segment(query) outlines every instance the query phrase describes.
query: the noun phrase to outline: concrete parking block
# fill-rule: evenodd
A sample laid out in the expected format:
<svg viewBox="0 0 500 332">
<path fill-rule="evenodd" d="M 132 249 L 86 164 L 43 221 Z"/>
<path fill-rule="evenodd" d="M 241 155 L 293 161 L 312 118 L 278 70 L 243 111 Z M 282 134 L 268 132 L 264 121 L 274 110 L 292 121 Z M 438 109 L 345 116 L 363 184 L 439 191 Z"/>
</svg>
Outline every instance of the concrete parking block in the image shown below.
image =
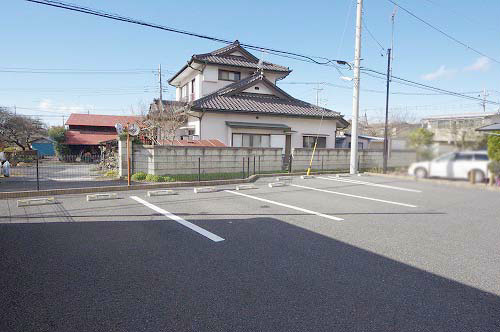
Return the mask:
<svg viewBox="0 0 500 332">
<path fill-rule="evenodd" d="M 147 194 L 148 197 L 157 196 L 173 195 L 177 195 L 177 192 L 176 192 L 172 190 L 157 190 L 153 191 L 148 191 Z"/>
<path fill-rule="evenodd" d="M 290 176 L 283 176 L 279 177 L 275 177 L 277 178 L 275 179 L 278 183 L 279 182 L 285 181 L 290 182 L 294 179 Z"/>
<path fill-rule="evenodd" d="M 46 197 L 44 198 L 26 199 L 18 200 L 17 203 L 17 207 L 21 207 L 34 205 L 53 204 L 55 203 L 55 201 L 54 197 Z"/>
<path fill-rule="evenodd" d="M 214 187 L 196 187 L 198 188 L 194 188 L 194 193 L 206 193 L 215 192 L 216 190 L 216 188 Z"/>
<path fill-rule="evenodd" d="M 106 200 L 112 199 L 116 199 L 118 198 L 116 193 L 103 193 L 101 194 L 91 194 L 86 196 L 87 201 Z"/>
<path fill-rule="evenodd" d="M 289 184 L 285 182 L 270 182 L 272 183 L 268 183 L 268 185 L 270 188 L 275 187 L 279 187 L 286 186 Z"/>
<path fill-rule="evenodd" d="M 251 184 L 244 184 L 242 185 L 237 185 L 235 189 L 239 191 L 240 190 L 257 189 L 257 187 L 255 185 Z"/>
<path fill-rule="evenodd" d="M 311 179 L 315 177 L 312 175 L 303 175 L 299 178 L 304 179 Z"/>
</svg>

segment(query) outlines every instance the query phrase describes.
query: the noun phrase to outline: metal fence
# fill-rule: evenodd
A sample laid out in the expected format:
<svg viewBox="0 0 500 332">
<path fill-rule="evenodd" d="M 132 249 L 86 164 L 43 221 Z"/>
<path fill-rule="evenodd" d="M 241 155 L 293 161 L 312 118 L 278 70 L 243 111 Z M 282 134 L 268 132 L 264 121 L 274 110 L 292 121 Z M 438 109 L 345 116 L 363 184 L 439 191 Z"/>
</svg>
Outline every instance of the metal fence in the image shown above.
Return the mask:
<svg viewBox="0 0 500 332">
<path fill-rule="evenodd" d="M 11 165 L 10 177 L 6 177 L 0 178 L 0 191 L 20 191 L 35 190 L 69 188 L 89 187 L 108 182 L 114 181 L 118 175 L 116 163 L 97 156 L 89 156 L 67 155 L 62 158 L 52 157 L 40 157 L 35 155 L 33 156 L 18 158 L 13 157 L 10 161 Z"/>
<path fill-rule="evenodd" d="M 153 163 L 145 158 L 133 158 L 133 174 L 150 175 L 149 179 L 154 182 L 177 181 L 201 181 L 210 180 L 239 179 L 248 177 L 255 174 L 276 173 L 289 171 L 282 162 L 281 157 L 277 158 L 261 155 L 239 156 L 229 156 L 191 155 L 180 158 L 172 157 L 167 157 L 157 160 Z M 136 175 L 135 179 L 142 181 L 142 178 Z"/>
</svg>

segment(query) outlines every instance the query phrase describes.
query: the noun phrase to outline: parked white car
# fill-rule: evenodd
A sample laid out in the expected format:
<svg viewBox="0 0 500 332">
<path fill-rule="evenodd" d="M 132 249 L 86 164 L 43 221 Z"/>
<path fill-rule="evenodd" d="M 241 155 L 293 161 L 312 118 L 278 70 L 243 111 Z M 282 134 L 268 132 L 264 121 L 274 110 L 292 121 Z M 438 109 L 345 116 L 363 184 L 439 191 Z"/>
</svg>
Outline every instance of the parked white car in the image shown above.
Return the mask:
<svg viewBox="0 0 500 332">
<path fill-rule="evenodd" d="M 489 160 L 487 151 L 466 151 L 462 152 L 454 152 L 443 155 L 430 161 L 417 162 L 410 165 L 408 171 L 409 175 L 416 176 L 417 178 L 438 177 L 456 179 L 468 179 L 471 171 L 475 170 L 475 178 L 476 182 L 483 182 L 488 176 L 488 166 Z"/>
</svg>

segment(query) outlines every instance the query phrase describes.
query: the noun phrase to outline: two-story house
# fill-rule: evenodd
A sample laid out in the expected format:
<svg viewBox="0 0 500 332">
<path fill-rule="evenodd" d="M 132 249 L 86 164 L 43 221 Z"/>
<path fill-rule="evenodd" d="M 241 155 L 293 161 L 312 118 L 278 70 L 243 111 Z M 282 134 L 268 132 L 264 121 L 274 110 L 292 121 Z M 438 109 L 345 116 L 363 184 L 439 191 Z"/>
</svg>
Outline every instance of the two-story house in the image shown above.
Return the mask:
<svg viewBox="0 0 500 332">
<path fill-rule="evenodd" d="M 458 145 L 463 142 L 468 143 L 473 142 L 478 140 L 482 134 L 474 129 L 479 127 L 491 124 L 496 122 L 500 122 L 500 113 L 467 113 L 465 114 L 439 115 L 422 118 L 421 123 L 422 127 L 425 128 L 434 133 L 434 142 L 439 153 L 450 151 L 456 149 Z"/>
<path fill-rule="evenodd" d="M 349 124 L 340 113 L 296 99 L 278 87 L 275 82 L 288 76 L 292 72 L 289 68 L 267 62 L 261 61 L 242 47 L 236 40 L 235 42 L 227 46 L 208 53 L 194 55 L 168 82 L 176 88 L 176 101 L 188 102 L 190 106 L 188 119 L 179 136 L 185 135 L 198 139 L 217 139 L 228 146 L 239 147 L 281 147 L 284 154 L 290 154 L 292 148 L 301 147 L 312 147 L 317 136 L 319 148 L 335 148 L 335 136 L 337 128 L 344 128 Z M 170 101 L 162 101 L 167 108 Z M 155 102 L 151 107 L 157 107 Z"/>
</svg>

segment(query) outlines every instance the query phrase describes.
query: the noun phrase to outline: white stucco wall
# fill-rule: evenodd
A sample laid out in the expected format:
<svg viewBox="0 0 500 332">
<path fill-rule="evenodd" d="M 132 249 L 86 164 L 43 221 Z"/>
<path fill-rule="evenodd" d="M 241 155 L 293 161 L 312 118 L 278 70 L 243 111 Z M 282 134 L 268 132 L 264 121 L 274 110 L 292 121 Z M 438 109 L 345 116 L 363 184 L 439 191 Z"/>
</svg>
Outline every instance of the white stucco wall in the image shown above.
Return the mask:
<svg viewBox="0 0 500 332">
<path fill-rule="evenodd" d="M 218 71 L 219 69 L 231 71 L 239 71 L 241 74 L 241 79 L 247 78 L 256 70 L 247 68 L 237 68 L 222 66 L 207 65 L 204 69 L 202 73 L 192 70 L 183 78 L 180 84 L 176 89 L 176 100 L 180 100 L 181 96 L 180 89 L 187 84 L 189 85 L 187 90 L 188 96 L 191 92 L 190 82 L 195 77 L 195 99 L 197 99 L 212 93 L 230 84 L 235 83 L 231 81 L 218 80 Z M 273 83 L 275 83 L 278 78 L 283 75 L 279 73 L 265 72 L 264 75 L 267 79 Z M 252 87 L 248 92 L 259 93 L 270 93 L 269 89 L 261 84 L 258 91 Z"/>
<path fill-rule="evenodd" d="M 283 124 L 289 126 L 293 132 L 291 135 L 291 148 L 303 148 L 303 138 L 304 134 L 309 134 L 316 135 L 319 129 L 320 119 L 299 118 L 275 116 L 239 114 L 223 113 L 216 113 L 206 112 L 202 120 L 201 139 L 218 139 L 227 145 L 231 146 L 232 133 L 259 133 L 272 134 L 282 136 L 282 138 L 276 137 L 271 137 L 271 146 L 285 148 L 285 136 L 282 132 L 276 130 L 258 129 L 230 128 L 226 125 L 226 121 L 261 123 Z M 326 148 L 335 148 L 335 140 L 336 120 L 323 120 L 321 128 L 320 135 L 326 135 Z M 275 146 L 280 143 L 282 146 Z"/>
</svg>

